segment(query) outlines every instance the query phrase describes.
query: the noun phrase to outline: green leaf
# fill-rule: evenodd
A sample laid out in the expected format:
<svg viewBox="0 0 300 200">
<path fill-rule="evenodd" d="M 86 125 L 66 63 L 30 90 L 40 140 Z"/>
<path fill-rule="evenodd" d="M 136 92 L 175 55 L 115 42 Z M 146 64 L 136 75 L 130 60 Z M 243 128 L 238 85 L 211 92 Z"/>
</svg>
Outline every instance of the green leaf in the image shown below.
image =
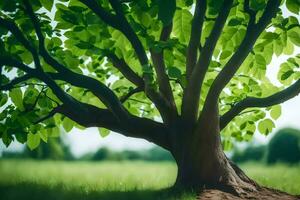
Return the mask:
<svg viewBox="0 0 300 200">
<path fill-rule="evenodd" d="M 41 3 L 43 7 L 44 7 L 49 11 L 51 12 L 53 6 L 54 0 L 40 0 Z"/>
<path fill-rule="evenodd" d="M 175 12 L 174 21 L 173 32 L 174 30 L 174 35 L 179 38 L 179 41 L 187 44 L 187 42 L 188 42 L 191 29 L 191 25 L 192 15 L 188 10 L 182 9 L 183 10 L 178 10 Z"/>
<path fill-rule="evenodd" d="M 152 20 L 151 15 L 145 12 L 143 12 L 141 16 L 141 20 L 142 24 L 146 27 L 149 27 L 151 24 Z"/>
<path fill-rule="evenodd" d="M 258 65 L 264 67 L 266 66 L 266 61 L 263 55 L 259 54 L 256 54 L 255 56 L 255 60 Z"/>
<path fill-rule="evenodd" d="M 22 92 L 20 88 L 16 88 L 12 89 L 9 93 L 9 96 L 14 104 L 21 110 L 24 110 L 24 108 L 22 100 Z"/>
<path fill-rule="evenodd" d="M 25 132 L 16 132 L 15 135 L 15 139 L 16 137 L 17 141 L 23 144 L 27 141 L 27 136 Z"/>
<path fill-rule="evenodd" d="M 289 33 L 287 33 L 289 40 L 290 38 L 291 42 L 298 46 L 300 46 L 300 29 L 299 27 L 298 31 L 296 31 L 293 29 L 287 32 Z"/>
<path fill-rule="evenodd" d="M 8 147 L 13 140 L 13 137 L 10 135 L 5 131 L 2 136 L 2 140 L 6 147 Z"/>
<path fill-rule="evenodd" d="M 63 121 L 63 126 L 66 132 L 70 132 L 74 126 L 74 122 L 70 119 L 67 117 L 65 117 Z"/>
<path fill-rule="evenodd" d="M 87 42 L 81 41 L 77 44 L 76 45 L 77 47 L 81 49 L 90 49 L 94 47 L 93 45 Z"/>
<path fill-rule="evenodd" d="M 40 137 L 43 141 L 47 143 L 48 139 L 48 137 L 47 130 L 45 129 L 41 129 L 39 132 Z"/>
<path fill-rule="evenodd" d="M 226 50 L 222 52 L 220 56 L 220 60 L 223 60 L 229 57 L 232 53 L 231 51 L 226 51 Z"/>
<path fill-rule="evenodd" d="M 265 1 L 263 0 L 252 0 L 251 2 L 250 0 L 250 5 L 252 9 L 256 11 L 263 10 L 265 6 Z"/>
<path fill-rule="evenodd" d="M 32 108 L 32 107 L 34 104 L 38 95 L 39 95 L 39 91 L 33 87 L 28 87 L 24 94 L 23 102 L 23 106 L 26 108 Z"/>
<path fill-rule="evenodd" d="M 174 67 L 169 67 L 168 70 L 168 75 L 172 78 L 180 79 L 181 77 L 181 72 L 178 68 Z"/>
<path fill-rule="evenodd" d="M 258 129 L 261 134 L 268 135 L 272 130 L 275 126 L 275 125 L 271 119 L 265 119 L 261 121 L 260 121 L 258 125 Z"/>
<path fill-rule="evenodd" d="M 27 144 L 31 151 L 32 150 L 33 150 L 39 146 L 40 142 L 40 136 L 39 134 L 35 134 L 29 133 L 27 136 Z"/>
<path fill-rule="evenodd" d="M 16 10 L 18 3 L 18 1 L 16 0 L 1 0 L 0 3 L 0 9 L 4 11 L 12 12 Z"/>
<path fill-rule="evenodd" d="M 176 8 L 176 0 L 159 0 L 158 3 L 159 8 L 158 13 L 158 19 L 162 21 L 164 25 L 165 26 L 169 25 L 172 21 Z"/>
<path fill-rule="evenodd" d="M 277 106 L 274 106 L 271 108 L 270 115 L 274 120 L 276 120 L 280 117 L 281 113 L 281 106 L 279 105 L 275 105 Z"/>
<path fill-rule="evenodd" d="M 102 135 L 100 136 L 104 138 L 105 137 L 109 135 L 110 131 L 110 130 L 103 128 L 98 128 L 99 134 Z"/>
<path fill-rule="evenodd" d="M 283 81 L 289 78 L 294 72 L 293 70 L 288 70 L 290 71 L 287 71 L 281 75 L 281 80 Z"/>
<path fill-rule="evenodd" d="M 231 19 L 228 23 L 228 26 L 236 26 L 241 24 L 243 20 L 242 18 L 235 18 Z"/>
<path fill-rule="evenodd" d="M 3 93 L 0 93 L 0 107 L 1 107 L 6 104 L 6 103 L 8 99 L 8 98 L 7 94 Z"/>
<path fill-rule="evenodd" d="M 298 0 L 287 0 L 286 2 L 286 6 L 288 9 L 290 11 L 295 14 L 298 14 L 300 10 L 300 1 Z"/>
</svg>

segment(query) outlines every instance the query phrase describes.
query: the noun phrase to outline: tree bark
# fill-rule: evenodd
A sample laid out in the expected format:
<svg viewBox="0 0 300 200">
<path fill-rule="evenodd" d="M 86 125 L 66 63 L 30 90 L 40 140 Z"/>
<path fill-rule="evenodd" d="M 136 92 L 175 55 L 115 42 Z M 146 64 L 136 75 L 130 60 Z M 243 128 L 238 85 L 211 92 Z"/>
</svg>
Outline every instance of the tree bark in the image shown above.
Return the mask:
<svg viewBox="0 0 300 200">
<path fill-rule="evenodd" d="M 175 134 L 180 136 L 174 144 L 172 153 L 177 163 L 178 168 L 178 172 L 175 186 L 181 188 L 194 189 L 198 190 L 202 188 L 213 188 L 228 191 L 237 195 L 244 189 L 249 190 L 256 190 L 257 184 L 249 178 L 233 163 L 228 159 L 223 151 L 222 147 L 219 124 L 219 118 L 217 105 L 204 109 L 199 121 L 198 126 L 190 129 L 182 128 L 182 130 L 188 130 L 188 132 L 181 131 L 181 134 Z"/>
</svg>

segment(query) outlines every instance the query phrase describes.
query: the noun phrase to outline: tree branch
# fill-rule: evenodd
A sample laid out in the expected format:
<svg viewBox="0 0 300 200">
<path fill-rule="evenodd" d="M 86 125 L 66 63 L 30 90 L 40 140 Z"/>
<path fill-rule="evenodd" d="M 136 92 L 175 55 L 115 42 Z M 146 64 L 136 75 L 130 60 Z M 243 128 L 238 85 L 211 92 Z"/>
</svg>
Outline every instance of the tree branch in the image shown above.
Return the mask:
<svg viewBox="0 0 300 200">
<path fill-rule="evenodd" d="M 27 73 L 27 74 L 31 74 L 33 77 L 37 77 L 37 74 L 35 70 L 20 62 L 14 59 L 7 56 L 4 56 L 0 55 L 0 65 L 5 65 L 15 67 Z"/>
<path fill-rule="evenodd" d="M 120 98 L 121 103 L 123 103 L 127 100 L 133 95 L 139 92 L 142 92 L 144 89 L 140 87 L 138 87 L 136 88 L 131 90 L 125 95 Z"/>
<path fill-rule="evenodd" d="M 208 105 L 215 106 L 212 104 L 216 104 L 220 94 L 223 89 L 228 83 L 232 78 L 252 49 L 255 43 L 259 36 L 265 29 L 275 15 L 280 4 L 280 0 L 269 0 L 267 4 L 264 12 L 262 16 L 259 20 L 257 24 L 253 24 L 250 19 L 247 29 L 246 34 L 241 44 L 237 50 L 234 54 L 225 65 L 214 81 L 208 93 L 205 104 L 206 107 L 211 107 Z"/>
<path fill-rule="evenodd" d="M 127 137 L 142 138 L 161 146 L 166 149 L 170 150 L 170 144 L 168 140 L 168 135 L 169 133 L 167 129 L 163 124 L 149 119 L 136 117 L 137 116 L 130 115 L 130 119 L 125 122 L 120 122 L 109 110 L 105 109 L 101 109 L 97 107 L 87 104 L 79 102 L 83 108 L 84 106 L 88 112 L 81 115 L 74 115 L 74 110 L 63 104 L 55 108 L 47 115 L 37 121 L 36 123 L 39 123 L 54 116 L 56 113 L 60 113 L 74 121 L 82 126 L 87 127 L 102 127 L 119 133 Z"/>
<path fill-rule="evenodd" d="M 124 135 L 128 137 L 140 138 L 145 139 L 156 144 L 161 146 L 169 151 L 171 149 L 171 145 L 168 138 L 170 133 L 168 129 L 166 128 L 164 124 L 145 118 L 141 118 L 133 116 L 130 116 L 129 120 L 123 123 L 119 123 L 115 118 L 109 111 L 104 109 L 100 109 L 90 105 L 88 105 L 90 113 L 92 114 L 94 121 L 89 125 L 92 126 L 103 127 L 108 129 L 119 133 Z"/>
<path fill-rule="evenodd" d="M 164 49 L 160 49 L 162 50 L 159 52 L 154 51 L 156 50 L 150 49 L 150 52 L 153 63 L 157 76 L 157 77 L 159 88 L 160 93 L 168 104 L 172 111 L 171 110 L 173 116 L 177 116 L 177 110 L 172 90 L 166 70 L 164 59 Z M 169 39 L 172 29 L 172 22 L 171 24 L 163 27 L 161 33 L 160 37 L 160 41 L 165 41 Z"/>
<path fill-rule="evenodd" d="M 38 124 L 41 123 L 46 120 L 52 117 L 56 114 L 63 111 L 64 107 L 63 105 L 58 105 L 58 106 L 51 110 L 50 113 L 49 113 L 45 116 L 41 118 L 34 122 L 34 124 Z"/>
<path fill-rule="evenodd" d="M 199 102 L 201 89 L 205 75 L 208 69 L 212 56 L 214 50 L 218 40 L 221 34 L 226 21 L 230 11 L 233 1 L 234 0 L 224 0 L 223 4 L 220 11 L 213 28 L 209 36 L 206 41 L 197 63 L 191 75 L 183 96 L 182 113 L 186 121 L 189 121 L 193 123 L 196 122 L 197 117 L 198 113 Z"/>
<path fill-rule="evenodd" d="M 295 82 L 295 83 L 283 90 L 267 97 L 261 98 L 252 97 L 248 97 L 242 100 L 236 104 L 227 112 L 220 118 L 220 129 L 221 129 L 225 128 L 227 124 L 239 114 L 239 113 L 248 108 L 259 107 L 259 108 L 263 107 L 267 107 L 279 104 L 284 102 L 296 96 L 300 93 L 300 79 Z"/>
<path fill-rule="evenodd" d="M 144 88 L 144 83 L 143 79 L 128 66 L 124 59 L 119 59 L 115 54 L 111 53 L 107 53 L 106 55 L 107 57 L 112 63 L 124 76 L 127 79 L 136 85 L 136 86 Z"/>
<path fill-rule="evenodd" d="M 175 104 L 171 86 L 169 80 L 169 78 L 166 72 L 164 61 L 163 50 L 162 51 L 158 53 L 153 50 L 150 50 L 151 56 L 153 63 L 157 76 L 158 83 L 160 92 L 163 96 L 172 106 L 174 109 Z"/>
<path fill-rule="evenodd" d="M 14 88 L 14 86 L 25 81 L 29 80 L 29 79 L 33 78 L 33 75 L 31 74 L 26 74 L 20 77 L 18 77 L 12 80 L 7 84 L 3 85 L 0 85 L 0 90 L 12 90 L 10 89 Z"/>
<path fill-rule="evenodd" d="M 247 14 L 248 12 L 249 18 L 250 16 L 249 22 L 250 24 L 254 24 L 255 22 L 256 12 L 250 8 L 250 5 L 249 0 L 245 0 L 244 3 L 244 10 Z"/>
<path fill-rule="evenodd" d="M 21 42 L 24 47 L 30 51 L 34 59 L 34 61 L 36 69 L 31 69 L 31 68 L 16 60 L 12 58 L 6 57 L 2 57 L 1 61 L 4 65 L 8 65 L 14 67 L 16 67 L 37 78 L 47 84 L 58 98 L 67 105 L 71 107 L 76 107 L 76 114 L 79 114 L 86 111 L 78 105 L 73 97 L 72 97 L 66 93 L 45 73 L 44 72 L 40 64 L 39 56 L 37 51 L 36 50 L 25 37 L 15 23 L 10 20 L 6 19 L 3 19 L 0 17 L 0 25 L 2 25 L 9 30 L 16 37 L 19 42 Z M 30 9 L 26 11 L 30 12 Z M 4 23 L 2 24 L 1 23 L 2 21 Z M 26 4 L 26 0 L 24 0 L 25 2 Z M 33 13 L 32 9 L 31 10 Z"/>
<path fill-rule="evenodd" d="M 118 98 L 107 86 L 93 78 L 75 73 L 70 70 L 66 67 L 58 62 L 52 57 L 49 54 L 45 47 L 44 40 L 45 40 L 40 27 L 39 21 L 34 13 L 28 0 L 24 0 L 26 7 L 26 11 L 29 16 L 30 17 L 36 31 L 39 41 L 39 50 L 41 55 L 47 63 L 57 70 L 61 74 L 56 74 L 61 76 L 61 80 L 65 80 L 73 85 L 86 88 L 92 91 L 94 95 L 98 97 L 108 108 L 112 110 L 115 115 L 120 119 L 126 119 L 128 114 L 126 110 L 122 105 Z"/>
<path fill-rule="evenodd" d="M 198 49 L 200 46 L 201 37 L 202 33 L 202 29 L 205 17 L 206 9 L 206 0 L 197 0 L 196 3 L 194 15 L 192 22 L 192 25 L 190 39 L 187 51 L 187 55 L 186 57 L 187 61 L 186 64 L 187 80 L 188 80 L 191 74 L 196 63 Z"/>
<path fill-rule="evenodd" d="M 129 41 L 135 51 L 139 61 L 142 67 L 149 66 L 148 58 L 147 57 L 146 52 L 141 42 L 129 23 L 126 18 L 122 10 L 122 6 L 119 1 L 111 0 L 110 1 L 111 4 L 116 13 L 116 15 L 111 14 L 106 11 L 103 7 L 94 0 L 81 0 L 79 1 L 89 8 L 101 19 L 107 24 L 123 33 Z M 164 120 L 168 120 L 168 115 L 170 108 L 166 101 L 151 86 L 151 82 L 152 78 L 148 73 L 144 73 L 143 78 L 145 85 L 145 92 L 148 97 L 152 100 L 159 111 L 161 115 Z"/>
<path fill-rule="evenodd" d="M 112 27 L 122 32 L 127 38 L 131 43 L 131 44 L 135 50 L 135 51 L 142 66 L 148 64 L 148 59 L 146 55 L 146 53 L 143 46 L 141 42 L 126 19 L 123 12 L 121 8 L 122 4 L 118 1 L 110 0 L 110 2 L 116 13 L 116 15 L 111 14 L 106 11 L 101 5 L 94 0 L 80 0 L 80 2 L 87 6 L 89 8 L 97 15 L 107 24 Z"/>
<path fill-rule="evenodd" d="M 41 30 L 38 19 L 35 15 L 28 0 L 24 0 L 25 7 L 25 11 L 30 17 L 36 31 L 39 42 L 39 49 L 38 54 L 34 47 L 30 50 L 34 57 L 39 54 L 43 57 L 46 62 L 59 72 L 57 73 L 46 73 L 41 70 L 32 69 L 20 62 L 11 58 L 1 57 L 0 64 L 16 67 L 34 76 L 47 84 L 54 93 L 64 104 L 58 107 L 37 122 L 40 122 L 52 116 L 56 113 L 61 113 L 80 124 L 87 127 L 94 126 L 107 128 L 114 131 L 117 131 L 126 136 L 143 138 L 169 149 L 170 145 L 167 140 L 168 136 L 168 130 L 163 124 L 147 119 L 134 116 L 129 113 L 125 110 L 116 96 L 110 89 L 100 82 L 96 80 L 83 75 L 77 74 L 73 72 L 50 56 L 45 47 L 44 41 L 45 39 Z M 99 7 L 101 12 L 95 13 L 109 23 L 113 22 L 112 26 L 117 25 L 116 27 L 128 37 L 134 48 L 142 65 L 148 64 L 148 60 L 144 49 L 136 34 L 135 34 L 124 16 L 116 9 L 117 16 L 109 14 L 104 10 L 94 1 L 80 0 L 90 5 L 95 5 L 96 11 Z M 88 89 L 90 90 L 107 105 L 109 109 L 100 109 L 92 105 L 81 103 L 66 93 L 55 83 L 54 79 L 65 80 L 73 85 Z M 154 95 L 155 90 L 150 90 L 149 95 L 159 102 L 159 107 L 164 108 L 165 105 L 160 103 L 161 99 Z M 31 45 L 24 36 L 25 40 L 21 42 L 25 47 Z M 39 65 L 39 61 L 34 64 Z M 17 31 L 16 34 L 22 33 Z"/>
</svg>

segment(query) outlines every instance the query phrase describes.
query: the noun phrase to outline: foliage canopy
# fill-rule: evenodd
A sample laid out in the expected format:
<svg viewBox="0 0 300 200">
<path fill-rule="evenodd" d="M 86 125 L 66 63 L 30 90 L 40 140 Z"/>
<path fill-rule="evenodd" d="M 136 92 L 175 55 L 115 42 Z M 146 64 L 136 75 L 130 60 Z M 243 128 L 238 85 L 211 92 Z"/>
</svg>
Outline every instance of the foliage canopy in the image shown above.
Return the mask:
<svg viewBox="0 0 300 200">
<path fill-rule="evenodd" d="M 26 142 L 30 148 L 36 148 L 41 140 L 47 142 L 47 137 L 56 136 L 62 126 L 67 133 L 74 127 L 81 128 L 93 126 L 100 127 L 100 134 L 105 137 L 109 130 L 117 131 L 129 136 L 146 138 L 156 142 L 155 127 L 165 126 L 154 120 L 161 119 L 167 126 L 173 123 L 174 116 L 180 116 L 194 124 L 206 101 L 213 101 L 210 95 L 210 90 L 218 103 L 224 147 L 230 149 L 232 138 L 240 140 L 249 140 L 257 128 L 263 134 L 268 134 L 274 126 L 274 121 L 281 115 L 281 107 L 277 105 L 299 93 L 300 63 L 300 55 L 293 55 L 296 46 L 300 46 L 300 28 L 298 19 L 300 4 L 299 0 L 229 0 L 219 1 L 167 0 L 163 1 L 155 0 L 56 0 L 1 0 L 0 5 L 0 65 L 1 69 L 0 104 L 0 137 L 7 146 L 15 139 L 22 143 Z M 269 80 L 266 71 L 274 56 L 286 55 L 290 57 L 280 67 L 278 74 L 279 85 L 275 85 Z M 139 126 L 146 128 L 152 126 L 142 137 L 136 133 L 142 130 Z M 125 127 L 126 123 L 137 125 L 134 132 L 131 127 Z M 282 13 L 291 12 L 289 16 Z"/>
</svg>

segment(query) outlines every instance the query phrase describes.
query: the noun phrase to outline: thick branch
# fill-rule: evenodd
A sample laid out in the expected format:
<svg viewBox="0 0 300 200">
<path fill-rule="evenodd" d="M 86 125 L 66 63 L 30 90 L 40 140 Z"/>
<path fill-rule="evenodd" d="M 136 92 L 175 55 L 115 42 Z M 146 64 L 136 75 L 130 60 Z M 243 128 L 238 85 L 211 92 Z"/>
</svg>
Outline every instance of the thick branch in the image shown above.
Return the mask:
<svg viewBox="0 0 300 200">
<path fill-rule="evenodd" d="M 42 69 L 41 68 L 39 60 L 38 54 L 35 48 L 27 39 L 18 27 L 13 21 L 9 19 L 5 19 L 0 17 L 0 26 L 1 26 L 5 28 L 10 31 L 23 46 L 32 54 L 34 61 L 35 65 L 38 69 Z"/>
<path fill-rule="evenodd" d="M 228 123 L 241 112 L 246 109 L 248 108 L 259 107 L 267 107 L 279 104 L 284 102 L 296 96 L 300 93 L 300 79 L 293 84 L 287 88 L 279 92 L 264 98 L 248 97 L 244 99 L 236 104 L 227 112 L 220 118 L 220 129 L 221 129 L 225 128 Z"/>
<path fill-rule="evenodd" d="M 23 46 L 31 52 L 31 53 L 36 51 L 35 49 L 29 42 L 25 37 L 18 27 L 13 21 L 9 19 L 5 19 L 1 17 L 0 18 L 0 26 L 1 26 L 5 28 L 11 32 Z"/>
<path fill-rule="evenodd" d="M 148 59 L 144 48 L 141 42 L 129 23 L 126 18 L 122 10 L 122 6 L 120 2 L 112 0 L 110 2 L 116 13 L 116 15 L 111 14 L 106 11 L 100 4 L 93 0 L 79 0 L 88 7 L 107 24 L 118 30 L 123 33 L 130 42 L 132 46 L 135 51 L 141 65 L 141 66 L 145 66 L 149 65 Z M 160 112 L 164 120 L 167 120 L 169 111 L 169 107 L 165 100 L 148 84 L 151 84 L 151 77 L 147 74 L 143 74 L 143 77 L 145 85 L 145 92 L 147 95 L 154 103 Z"/>
<path fill-rule="evenodd" d="M 220 36 L 230 11 L 233 1 L 234 0 L 224 0 L 223 4 L 220 11 L 213 28 L 208 38 L 207 39 L 200 55 L 200 57 L 192 73 L 183 96 L 182 111 L 184 117 L 186 121 L 195 122 L 197 118 L 199 105 L 200 93 L 202 85 L 204 78 L 209 66 L 215 47 Z"/>
<path fill-rule="evenodd" d="M 113 111 L 115 115 L 119 117 L 119 119 L 123 119 L 127 118 L 127 112 L 124 108 L 116 95 L 106 86 L 100 82 L 95 79 L 82 75 L 73 72 L 63 65 L 58 62 L 52 57 L 50 56 L 45 47 L 44 40 L 45 40 L 41 30 L 39 22 L 30 5 L 27 1 L 29 0 L 24 0 L 27 10 L 26 8 L 27 13 L 31 19 L 37 34 L 39 41 L 39 50 L 41 55 L 48 64 L 50 65 L 60 73 L 60 76 L 65 77 L 61 80 L 65 80 L 70 83 L 77 86 L 86 88 L 92 91 L 107 107 Z"/>
<path fill-rule="evenodd" d="M 270 22 L 272 18 L 276 15 L 280 2 L 280 0 L 269 0 L 262 16 L 259 20 L 257 24 L 249 23 L 246 34 L 241 44 L 237 50 L 234 54 L 229 60 L 214 81 L 211 87 L 207 96 L 206 103 L 204 104 L 216 104 L 220 94 L 223 89 L 228 83 L 232 78 L 241 65 L 252 49 L 255 43 L 259 36 L 265 29 Z"/>
<path fill-rule="evenodd" d="M 74 110 L 63 104 L 53 109 L 50 113 L 39 120 L 35 123 L 39 123 L 53 116 L 57 113 L 62 114 L 67 117 L 84 127 L 102 127 L 119 133 L 127 137 L 142 138 L 161 146 L 167 149 L 170 149 L 170 145 L 168 141 L 168 131 L 163 124 L 149 119 L 136 117 L 131 115 L 127 121 L 120 122 L 109 110 L 105 109 L 101 109 L 97 107 L 87 104 L 78 102 L 89 112 L 78 115 L 74 115 Z"/>
<path fill-rule="evenodd" d="M 8 58 L 4 57 L 0 57 L 0 64 L 3 65 L 13 66 L 23 70 L 35 76 L 43 81 L 49 86 L 62 102 L 65 102 L 63 106 L 59 106 L 47 115 L 36 122 L 37 123 L 41 122 L 51 117 L 56 113 L 60 113 L 65 115 L 80 124 L 86 127 L 97 126 L 104 127 L 114 131 L 118 131 L 120 133 L 126 136 L 132 137 L 143 138 L 160 145 L 165 148 L 169 148 L 169 145 L 167 141 L 167 137 L 168 131 L 163 124 L 158 123 L 148 119 L 140 118 L 130 115 L 127 120 L 121 121 L 112 113 L 108 110 L 100 109 L 96 107 L 86 104 L 79 102 L 75 99 L 70 96 L 65 94 L 54 82 L 53 80 L 43 76 L 38 72 L 30 68 L 18 61 Z M 54 79 L 62 79 L 63 75 L 57 73 L 47 74 Z"/>
<path fill-rule="evenodd" d="M 136 116 L 130 116 L 129 120 L 125 122 L 118 122 L 112 114 L 107 110 L 97 108 L 89 105 L 89 110 L 95 120 L 90 126 L 104 127 L 108 129 L 119 133 L 129 137 L 142 138 L 161 146 L 169 150 L 170 150 L 170 144 L 168 138 L 169 133 L 166 127 L 162 124 L 158 122 L 144 118 L 134 117 Z"/>
<path fill-rule="evenodd" d="M 124 76 L 124 77 L 133 83 L 137 86 L 144 88 L 144 83 L 143 79 L 128 66 L 124 59 L 119 59 L 116 55 L 111 53 L 107 53 L 107 58 L 111 61 L 115 68 L 116 67 Z"/>
<path fill-rule="evenodd" d="M 137 55 L 142 66 L 143 65 L 147 65 L 148 61 L 145 50 L 144 49 L 141 42 L 135 33 L 126 19 L 122 11 L 121 7 L 121 3 L 117 1 L 109 1 L 116 12 L 116 15 L 111 14 L 106 11 L 101 5 L 94 0 L 80 0 L 80 3 L 81 2 L 88 7 L 97 15 L 107 24 L 112 27 L 122 32 L 127 38 L 131 43 L 136 52 Z"/>
<path fill-rule="evenodd" d="M 51 89 L 56 96 L 63 102 L 67 105 L 71 107 L 77 108 L 76 110 L 75 108 L 76 114 L 78 114 L 84 112 L 84 110 L 79 106 L 76 103 L 75 99 L 64 92 L 53 80 L 49 78 L 49 76 L 44 73 L 40 71 L 35 69 L 31 69 L 31 68 L 16 60 L 12 58 L 6 57 L 0 57 L 0 61 L 1 65 L 5 65 L 15 67 L 29 74 L 33 77 L 38 79 L 46 83 Z"/>
<path fill-rule="evenodd" d="M 159 51 L 158 53 L 153 50 L 150 50 L 153 63 L 157 76 L 158 83 L 160 92 L 164 97 L 172 106 L 174 109 L 175 105 L 175 104 L 171 86 L 169 80 L 169 78 L 166 72 L 164 61 L 163 49 L 160 53 Z"/>
<path fill-rule="evenodd" d="M 73 73 L 68 73 L 67 75 L 62 73 L 48 73 L 48 74 L 52 79 L 59 80 L 63 80 L 75 86 L 88 89 L 89 90 L 96 96 L 114 113 L 119 120 L 126 120 L 128 116 L 128 112 L 126 110 L 122 105 L 117 96 L 106 86 L 100 82 L 95 79 L 75 73 L 71 72 Z"/>
<path fill-rule="evenodd" d="M 177 115 L 177 110 L 172 90 L 166 70 L 164 59 L 164 49 L 160 49 L 162 50 L 159 52 L 154 51 L 156 50 L 150 49 L 151 56 L 155 70 L 156 71 L 159 88 L 160 93 L 166 100 L 170 106 L 171 109 L 174 116 Z M 172 29 L 172 22 L 171 24 L 163 27 L 161 33 L 160 37 L 160 41 L 165 41 L 169 39 Z"/>
<path fill-rule="evenodd" d="M 206 0 L 197 0 L 194 15 L 192 22 L 191 34 L 186 57 L 187 61 L 186 66 L 187 75 L 186 75 L 188 80 L 191 74 L 196 63 L 198 49 L 200 45 L 201 37 L 202 33 L 202 29 L 205 17 L 206 7 Z"/>
<path fill-rule="evenodd" d="M 116 28 L 123 33 L 130 42 L 136 53 L 140 63 L 143 66 L 141 67 L 149 65 L 148 59 L 146 53 L 146 52 L 140 40 L 127 20 L 123 11 L 122 8 L 121 2 L 120 2 L 116 0 L 109 0 L 111 5 L 115 11 L 116 12 L 116 16 L 118 20 L 117 23 L 118 23 Z M 172 109 L 172 107 L 165 99 L 161 94 L 157 93 L 157 91 L 151 86 L 152 78 L 148 73 L 144 73 L 143 75 L 143 79 L 145 84 L 145 92 L 147 95 L 153 102 L 159 111 L 164 121 L 170 121 L 170 113 Z"/>
<path fill-rule="evenodd" d="M 0 85 L 0 90 L 9 90 L 13 88 L 14 88 L 14 86 L 18 84 L 28 80 L 32 78 L 33 78 L 32 74 L 26 74 L 20 77 L 18 77 L 12 80 L 8 83 L 4 85 Z"/>
<path fill-rule="evenodd" d="M 81 109 L 81 108 L 74 100 L 74 98 L 70 96 L 61 89 L 46 73 L 44 73 L 40 64 L 39 56 L 37 51 L 36 50 L 25 37 L 15 23 L 10 20 L 0 18 L 0 24 L 1 26 L 1 21 L 4 22 L 4 27 L 11 31 L 14 36 L 16 37 L 19 42 L 21 42 L 24 47 L 31 52 L 32 56 L 33 56 L 36 69 L 31 69 L 31 68 L 16 60 L 12 58 L 6 57 L 1 58 L 1 63 L 2 61 L 4 65 L 10 65 L 8 66 L 16 67 L 37 78 L 47 84 L 52 90 L 55 95 L 63 102 L 67 105 L 71 107 L 77 107 L 76 112 L 76 114 L 80 114 L 80 113 L 85 111 Z M 27 1 L 28 6 L 30 7 L 30 5 Z M 27 9 L 29 13 L 30 12 L 30 8 L 29 10 Z M 32 8 L 31 10 L 33 13 Z"/>
<path fill-rule="evenodd" d="M 31 76 L 37 77 L 37 74 L 35 70 L 20 62 L 7 56 L 1 56 L 0 54 L 0 65 L 5 65 L 15 67 L 27 73 L 33 75 Z"/>
<path fill-rule="evenodd" d="M 250 4 L 249 0 L 245 0 L 244 3 L 244 10 L 247 14 L 248 12 L 249 18 L 250 16 L 249 23 L 253 24 L 254 23 L 255 23 L 256 12 L 250 8 Z"/>
</svg>

